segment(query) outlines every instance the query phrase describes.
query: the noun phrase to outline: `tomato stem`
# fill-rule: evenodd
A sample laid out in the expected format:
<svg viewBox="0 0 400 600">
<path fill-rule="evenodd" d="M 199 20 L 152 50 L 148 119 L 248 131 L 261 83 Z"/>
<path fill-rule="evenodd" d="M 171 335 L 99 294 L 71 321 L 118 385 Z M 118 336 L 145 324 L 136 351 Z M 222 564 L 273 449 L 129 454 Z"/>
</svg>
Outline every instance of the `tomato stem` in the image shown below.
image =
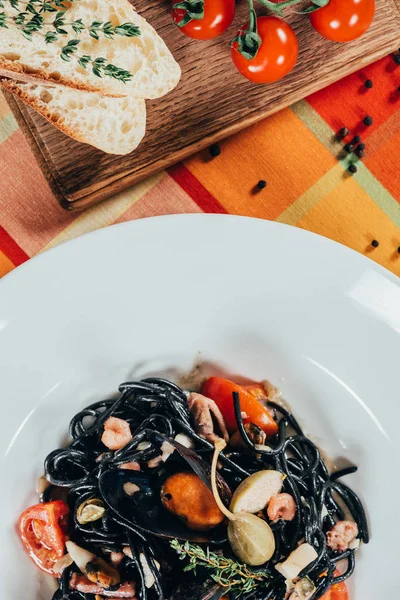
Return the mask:
<svg viewBox="0 0 400 600">
<path fill-rule="evenodd" d="M 256 0 L 261 4 L 272 12 L 282 17 L 284 9 L 298 4 L 304 0 L 285 0 L 284 2 L 276 3 L 269 0 Z M 311 0 L 311 6 L 303 11 L 302 12 L 308 13 L 318 9 L 328 4 L 330 0 Z"/>
<path fill-rule="evenodd" d="M 193 20 L 201 20 L 204 16 L 204 0 L 184 0 L 182 1 L 174 2 L 173 7 L 174 11 L 182 10 L 184 13 L 183 18 L 177 23 L 178 27 L 183 27 Z"/>
<path fill-rule="evenodd" d="M 251 60 L 257 55 L 262 40 L 258 34 L 257 27 L 257 16 L 254 9 L 253 0 L 248 0 L 249 16 L 249 21 L 247 29 L 241 30 L 235 38 L 231 40 L 230 45 L 236 48 L 246 59 Z"/>
<path fill-rule="evenodd" d="M 283 9 L 298 4 L 298 3 L 303 0 L 287 0 L 278 4 L 274 3 L 269 0 L 257 0 L 257 1 L 272 12 L 279 15 L 280 17 L 283 13 Z"/>
</svg>

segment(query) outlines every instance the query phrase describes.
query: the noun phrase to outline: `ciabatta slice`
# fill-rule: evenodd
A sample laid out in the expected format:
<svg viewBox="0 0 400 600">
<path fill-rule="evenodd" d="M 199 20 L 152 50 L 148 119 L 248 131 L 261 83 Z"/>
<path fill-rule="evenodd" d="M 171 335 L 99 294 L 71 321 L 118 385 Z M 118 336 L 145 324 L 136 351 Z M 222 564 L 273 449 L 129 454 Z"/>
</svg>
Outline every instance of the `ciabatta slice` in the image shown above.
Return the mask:
<svg viewBox="0 0 400 600">
<path fill-rule="evenodd" d="M 130 153 L 139 145 L 145 133 L 146 121 L 146 109 L 144 100 L 132 97 L 114 98 L 103 96 L 97 93 L 81 91 L 66 87 L 24 83 L 16 83 L 8 80 L 2 82 L 3 87 L 37 111 L 64 133 L 79 141 L 96 147 L 107 153 L 121 155 Z"/>
<path fill-rule="evenodd" d="M 69 25 L 63 27 L 69 35 L 60 35 L 57 41 L 46 44 L 43 33 L 55 30 L 45 25 L 40 32 L 32 33 L 32 41 L 27 40 L 12 20 L 25 6 L 20 0 L 18 11 L 6 0 L 4 9 L 11 18 L 7 23 L 8 27 L 0 29 L 0 75 L 24 81 L 38 80 L 42 83 L 56 83 L 88 91 L 93 91 L 116 97 L 128 95 L 144 98 L 158 98 L 172 90 L 177 84 L 180 78 L 180 68 L 162 39 L 146 21 L 134 11 L 128 0 L 64 0 L 68 7 L 64 16 L 66 24 L 80 19 L 87 27 L 94 21 L 109 22 L 114 26 L 129 22 L 139 27 L 140 35 L 136 37 L 127 37 L 116 35 L 110 40 L 100 33 L 100 40 L 93 39 L 86 30 L 76 34 Z M 97 77 L 89 66 L 85 69 L 79 65 L 76 59 L 77 55 L 87 55 L 93 58 L 104 58 L 109 63 L 125 70 L 132 74 L 132 79 L 125 83 L 105 75 Z M 77 53 L 67 62 L 61 58 L 61 49 L 72 39 L 81 39 Z M 42 14 L 46 21 L 53 21 L 56 14 L 47 12 Z"/>
</svg>

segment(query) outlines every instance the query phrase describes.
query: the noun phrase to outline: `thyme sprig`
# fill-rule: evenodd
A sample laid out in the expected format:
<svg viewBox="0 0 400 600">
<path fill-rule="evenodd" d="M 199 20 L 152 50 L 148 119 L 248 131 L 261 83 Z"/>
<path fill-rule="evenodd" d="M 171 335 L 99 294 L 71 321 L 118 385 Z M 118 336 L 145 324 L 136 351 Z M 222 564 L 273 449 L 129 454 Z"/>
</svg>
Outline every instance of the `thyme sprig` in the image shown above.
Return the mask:
<svg viewBox="0 0 400 600">
<path fill-rule="evenodd" d="M 131 73 L 126 70 L 109 63 L 106 59 L 101 57 L 97 58 L 93 58 L 89 55 L 81 55 L 77 53 L 80 40 L 72 39 L 61 49 L 61 57 L 65 62 L 70 62 L 72 56 L 74 56 L 81 67 L 85 69 L 91 67 L 93 74 L 101 78 L 103 75 L 109 77 L 116 79 L 125 83 L 131 79 L 132 77 Z"/>
<path fill-rule="evenodd" d="M 234 591 L 238 597 L 253 590 L 257 587 L 268 581 L 268 576 L 265 572 L 252 570 L 246 565 L 235 561 L 220 554 L 211 551 L 208 547 L 205 549 L 197 545 L 186 542 L 182 545 L 177 539 L 173 539 L 170 543 L 172 549 L 176 551 L 182 561 L 188 558 L 188 564 L 184 567 L 184 571 L 192 571 L 196 574 L 196 567 L 204 567 L 213 571 L 211 578 L 224 589 L 226 593 Z"/>
<path fill-rule="evenodd" d="M 29 0 L 25 2 L 21 0 L 0 0 L 0 23 L 0 28 L 9 29 L 10 25 L 19 29 L 24 37 L 31 42 L 35 34 L 44 36 L 46 44 L 50 44 L 59 40 L 60 36 L 66 36 L 73 32 L 77 37 L 84 31 L 88 32 L 90 37 L 98 41 L 102 35 L 108 39 L 113 39 L 115 35 L 127 37 L 135 37 L 141 34 L 139 27 L 133 23 L 129 22 L 114 26 L 110 21 L 93 21 L 89 24 L 85 24 L 81 18 L 70 21 L 66 18 L 67 9 L 63 0 Z M 132 74 L 127 71 L 108 62 L 105 58 L 99 57 L 94 58 L 89 55 L 81 55 L 77 52 L 81 39 L 71 39 L 61 48 L 60 55 L 63 60 L 69 62 L 73 56 L 84 70 L 91 66 L 93 74 L 99 77 L 105 76 L 114 78 L 125 83 L 132 79 Z M 10 16 L 6 11 L 6 5 L 10 5 L 18 13 Z M 55 13 L 54 18 L 49 19 L 49 13 Z M 20 10 L 21 4 L 25 9 Z"/>
</svg>

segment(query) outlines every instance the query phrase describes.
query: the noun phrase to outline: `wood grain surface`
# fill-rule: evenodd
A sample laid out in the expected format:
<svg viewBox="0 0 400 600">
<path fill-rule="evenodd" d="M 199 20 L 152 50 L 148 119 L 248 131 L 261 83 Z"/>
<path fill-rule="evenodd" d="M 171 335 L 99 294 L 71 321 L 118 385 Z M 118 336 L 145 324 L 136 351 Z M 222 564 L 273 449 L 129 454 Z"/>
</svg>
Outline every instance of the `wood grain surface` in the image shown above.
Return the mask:
<svg viewBox="0 0 400 600">
<path fill-rule="evenodd" d="M 21 126 L 26 133 L 43 171 L 60 203 L 69 210 L 85 208 L 107 197 L 221 139 L 293 103 L 393 51 L 400 46 L 400 0 L 376 0 L 376 15 L 370 30 L 360 39 L 348 44 L 335 44 L 321 38 L 310 26 L 306 17 L 288 12 L 287 18 L 298 35 L 301 50 L 297 66 L 283 81 L 264 86 L 258 86 L 249 82 L 237 74 L 230 60 L 229 41 L 246 15 L 246 0 L 238 1 L 238 13 L 235 23 L 225 35 L 209 42 L 199 42 L 185 37 L 171 22 L 170 12 L 171 0 L 137 0 L 135 4 L 137 11 L 147 18 L 165 40 L 182 68 L 182 79 L 177 88 L 162 99 L 148 102 L 147 135 L 137 150 L 125 157 L 112 156 L 68 138 L 31 109 L 7 94 L 7 98 Z"/>
</svg>

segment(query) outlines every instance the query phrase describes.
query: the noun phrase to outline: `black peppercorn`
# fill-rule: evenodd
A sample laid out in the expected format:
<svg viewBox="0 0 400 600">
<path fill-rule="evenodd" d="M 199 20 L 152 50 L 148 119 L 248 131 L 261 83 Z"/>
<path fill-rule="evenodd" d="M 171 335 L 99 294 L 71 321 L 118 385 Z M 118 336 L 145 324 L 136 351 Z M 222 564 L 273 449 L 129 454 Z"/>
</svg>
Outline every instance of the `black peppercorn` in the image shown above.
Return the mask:
<svg viewBox="0 0 400 600">
<path fill-rule="evenodd" d="M 394 56 L 394 60 L 397 65 L 400 65 L 400 54 L 395 54 Z"/>
<path fill-rule="evenodd" d="M 359 159 L 361 159 L 365 157 L 365 151 L 362 149 L 357 148 L 355 151 L 356 154 Z"/>
<path fill-rule="evenodd" d="M 361 140 L 360 136 L 358 135 L 356 135 L 352 140 L 350 143 L 354 145 L 358 144 Z"/>
<path fill-rule="evenodd" d="M 364 145 L 366 144 L 362 142 L 358 145 L 357 149 L 360 150 L 365 150 L 366 145 Z"/>
<path fill-rule="evenodd" d="M 373 86 L 373 82 L 369 79 L 365 81 L 365 86 L 367 89 L 371 89 Z"/>
<path fill-rule="evenodd" d="M 348 171 L 353 174 L 357 173 L 358 169 L 357 169 L 356 165 L 353 164 L 349 165 L 348 170 Z"/>
<path fill-rule="evenodd" d="M 350 133 L 349 129 L 347 127 L 343 127 L 339 130 L 338 135 L 338 137 L 343 139 L 345 137 Z"/>
<path fill-rule="evenodd" d="M 217 144 L 212 144 L 209 149 L 209 151 L 210 155 L 214 158 L 219 156 L 221 153 L 221 149 L 219 145 Z"/>
<path fill-rule="evenodd" d="M 371 116 L 367 115 L 364 119 L 363 121 L 364 125 L 369 126 L 371 126 L 373 123 L 373 118 Z"/>
<path fill-rule="evenodd" d="M 372 239 L 371 245 L 372 247 L 377 248 L 379 245 L 379 240 L 378 242 L 375 238 L 373 241 Z"/>
<path fill-rule="evenodd" d="M 260 180 L 257 184 L 257 188 L 260 190 L 264 189 L 267 185 L 267 182 L 264 180 Z"/>
<path fill-rule="evenodd" d="M 350 153 L 354 151 L 354 146 L 350 143 L 349 143 L 344 146 L 344 150 L 348 153 Z"/>
</svg>

